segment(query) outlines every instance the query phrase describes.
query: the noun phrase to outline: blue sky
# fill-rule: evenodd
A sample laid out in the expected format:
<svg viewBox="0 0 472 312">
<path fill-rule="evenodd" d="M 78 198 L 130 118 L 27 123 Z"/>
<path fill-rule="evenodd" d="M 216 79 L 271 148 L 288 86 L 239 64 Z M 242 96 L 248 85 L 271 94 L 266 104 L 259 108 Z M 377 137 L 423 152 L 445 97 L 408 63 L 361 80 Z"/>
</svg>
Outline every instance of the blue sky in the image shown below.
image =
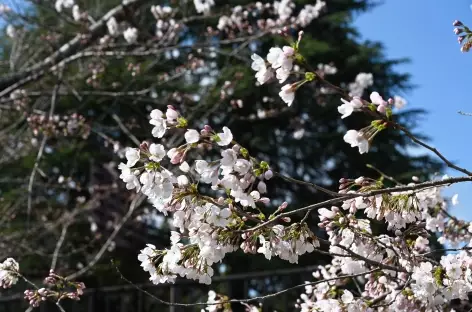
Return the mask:
<svg viewBox="0 0 472 312">
<path fill-rule="evenodd" d="M 471 75 L 472 65 L 472 52 L 462 54 L 451 24 L 456 19 L 460 20 L 468 26 L 472 26 L 472 11 L 470 7 L 472 0 L 387 0 L 369 12 L 356 18 L 355 23 L 364 39 L 380 41 L 386 46 L 386 55 L 390 58 L 398 58 L 407 57 L 411 59 L 411 63 L 399 66 L 397 70 L 412 73 L 412 82 L 418 87 L 410 92 L 400 95 L 408 99 L 408 106 L 426 109 L 429 113 L 421 122 L 420 130 L 433 138 L 432 145 L 448 158 L 460 166 L 472 170 L 472 117 L 460 115 L 457 111 L 472 112 L 472 79 Z M 472 182 L 452 186 L 445 191 L 445 195 L 459 194 L 459 204 L 453 210 L 454 215 L 472 221 Z M 461 175 L 449 169 L 446 173 L 451 176 Z"/>
</svg>

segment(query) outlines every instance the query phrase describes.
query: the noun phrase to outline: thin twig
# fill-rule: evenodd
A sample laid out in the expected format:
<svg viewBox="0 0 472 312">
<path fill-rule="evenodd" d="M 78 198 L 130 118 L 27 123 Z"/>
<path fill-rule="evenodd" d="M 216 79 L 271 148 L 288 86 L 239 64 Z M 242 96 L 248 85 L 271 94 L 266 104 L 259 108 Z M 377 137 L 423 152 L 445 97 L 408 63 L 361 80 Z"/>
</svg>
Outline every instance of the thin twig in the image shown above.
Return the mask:
<svg viewBox="0 0 472 312">
<path fill-rule="evenodd" d="M 27 209 L 27 225 L 29 226 L 30 219 L 30 215 L 32 210 L 32 195 L 34 182 L 36 173 L 38 169 L 39 163 L 42 157 L 46 143 L 47 139 L 47 136 L 44 136 L 41 142 L 35 162 L 33 168 L 32 172 L 29 179 L 28 187 L 27 192 L 28 192 Z"/>
<path fill-rule="evenodd" d="M 117 114 L 112 114 L 112 118 L 116 121 L 121 130 L 138 146 L 140 145 L 140 141 L 135 137 L 123 123 Z"/>
<path fill-rule="evenodd" d="M 32 195 L 34 182 L 36 174 L 38 170 L 39 164 L 43 155 L 44 150 L 47 140 L 47 135 L 44 135 L 39 148 L 38 152 L 29 181 L 28 186 L 27 217 L 27 226 L 29 226 L 32 207 Z M 59 74 L 58 81 L 55 85 L 52 95 L 51 99 L 51 103 L 49 111 L 48 120 L 52 120 L 57 100 L 57 95 L 60 85 L 62 78 L 62 70 Z"/>
<path fill-rule="evenodd" d="M 374 170 L 375 171 L 381 175 L 381 177 L 382 177 L 398 185 L 403 185 L 403 184 L 391 176 L 388 175 L 381 171 L 381 170 L 370 164 L 366 164 L 367 167 Z"/>
<path fill-rule="evenodd" d="M 336 280 L 348 278 L 353 278 L 380 271 L 380 269 L 373 269 L 375 270 L 366 271 L 361 273 L 349 275 L 344 275 L 332 278 L 306 283 L 300 284 L 286 289 L 263 296 L 259 296 L 247 299 L 232 299 L 224 301 L 217 302 L 216 304 L 234 303 L 246 303 L 255 301 L 264 300 L 277 296 L 290 291 L 296 289 L 310 285 L 314 285 Z M 180 306 L 184 307 L 203 306 L 215 305 L 215 303 L 201 302 L 193 303 L 189 304 L 181 303 L 175 303 L 163 300 L 159 298 L 135 284 L 129 280 L 125 277 L 123 275 L 117 267 L 115 267 L 120 276 L 124 281 L 128 283 L 136 289 L 142 292 L 156 300 L 160 303 L 170 306 Z"/>
<path fill-rule="evenodd" d="M 472 116 L 472 113 L 462 112 L 463 111 L 458 111 L 459 114 L 466 116 Z"/>
<path fill-rule="evenodd" d="M 56 306 L 58 307 L 61 312 L 66 312 L 62 306 L 61 306 L 59 302 L 56 302 Z"/>
<path fill-rule="evenodd" d="M 405 133 L 405 135 L 409 137 L 412 141 L 418 144 L 431 151 L 439 157 L 447 166 L 465 174 L 472 176 L 472 172 L 464 168 L 455 165 L 450 161 L 435 148 L 425 143 L 417 138 L 408 130 L 402 126 L 401 126 L 397 124 L 395 127 Z"/>
<path fill-rule="evenodd" d="M 52 259 L 51 266 L 50 270 L 53 270 L 54 271 L 56 266 L 59 253 L 60 249 L 62 246 L 63 242 L 64 242 L 67 231 L 70 224 L 70 222 L 68 222 L 63 226 L 60 237 L 56 245 L 53 255 Z"/>
<path fill-rule="evenodd" d="M 140 205 L 145 198 L 145 196 L 141 195 L 136 195 L 132 201 L 130 205 L 127 213 L 117 225 L 116 225 L 114 230 L 102 247 L 88 264 L 78 271 L 66 277 L 66 279 L 70 280 L 75 279 L 85 273 L 95 265 L 101 258 L 107 249 L 121 229 L 124 224 L 128 221 L 136 207 Z"/>
<path fill-rule="evenodd" d="M 334 197 L 339 197 L 343 195 L 336 192 L 331 191 L 327 189 L 317 185 L 313 183 L 295 179 L 291 177 L 283 175 L 283 174 L 276 172 L 274 172 L 275 175 L 289 182 L 291 182 L 304 185 L 309 186 L 317 190 L 328 194 Z"/>
</svg>

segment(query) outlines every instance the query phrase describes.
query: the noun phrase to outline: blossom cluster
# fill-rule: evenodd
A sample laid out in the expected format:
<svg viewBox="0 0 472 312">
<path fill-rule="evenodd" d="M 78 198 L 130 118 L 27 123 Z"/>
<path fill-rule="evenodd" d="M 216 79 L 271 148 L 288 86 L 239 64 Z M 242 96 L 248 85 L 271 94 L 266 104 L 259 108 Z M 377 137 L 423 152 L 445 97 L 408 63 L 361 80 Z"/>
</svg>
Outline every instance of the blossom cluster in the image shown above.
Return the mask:
<svg viewBox="0 0 472 312">
<path fill-rule="evenodd" d="M 296 306 L 303 311 L 331 311 L 341 309 L 349 311 L 413 311 L 426 309 L 424 311 L 443 310 L 452 299 L 467 299 L 467 295 L 472 289 L 472 256 L 468 251 L 442 256 L 440 262 L 436 264 L 425 257 L 430 251 L 429 242 L 430 232 L 440 233 L 444 228 L 445 220 L 439 221 L 439 211 L 446 209 L 447 204 L 440 194 L 439 187 L 413 193 L 403 192 L 366 197 L 360 197 L 350 200 L 344 201 L 341 207 L 323 208 L 318 211 L 320 216 L 320 227 L 326 229 L 330 243 L 330 252 L 334 257 L 330 265 L 320 267 L 313 275 L 319 282 L 312 286 L 309 281 Z M 341 193 L 348 193 L 354 190 L 375 189 L 379 184 L 362 177 L 354 180 L 341 179 Z M 395 235 L 375 235 L 372 230 L 370 220 L 384 220 Z M 363 289 L 357 298 L 347 287 L 351 279 Z M 361 210 L 368 219 L 357 218 Z M 376 266 L 383 269 L 373 270 Z M 463 242 L 470 242 L 470 237 Z"/>
<path fill-rule="evenodd" d="M 84 283 L 71 281 L 57 274 L 52 270 L 50 270 L 49 275 L 45 278 L 43 282 L 46 287 L 40 288 L 36 287 L 35 284 L 28 280 L 22 275 L 20 273 L 18 262 L 12 258 L 8 258 L 1 263 L 0 264 L 0 287 L 8 288 L 17 283 L 20 277 L 37 288 L 33 290 L 26 290 L 24 293 L 24 297 L 32 307 L 38 307 L 40 303 L 50 299 L 58 303 L 64 299 L 68 299 L 79 300 L 85 288 Z"/>
<path fill-rule="evenodd" d="M 341 179 L 337 195 L 343 198 L 337 206 L 318 208 L 319 228 L 325 231 L 328 240 L 316 236 L 305 221 L 295 222 L 285 214 L 288 203 L 281 204 L 267 216 L 261 208 L 270 208 L 271 202 L 266 182 L 274 177 L 274 172 L 267 162 L 252 157 L 247 149 L 238 144 L 230 129 L 224 126 L 220 132 L 207 125 L 200 129 L 190 129 L 188 120 L 171 105 L 165 112 L 155 109 L 150 113 L 151 135 L 160 140 L 170 132 L 180 136 L 181 141 L 174 146 L 145 142 L 136 148 L 128 148 L 125 153 L 126 163 L 120 163 L 121 177 L 128 188 L 144 194 L 158 211 L 171 217 L 173 229 L 170 234 L 170 246 L 163 250 L 149 243 L 137 256 L 144 270 L 149 272 L 151 281 L 156 284 L 174 281 L 179 277 L 197 280 L 201 283 L 210 284 L 215 271 L 213 265 L 223 260 L 226 254 L 239 250 L 248 254 L 261 254 L 268 260 L 278 257 L 291 263 L 297 263 L 301 255 L 313 252 L 322 252 L 321 242 L 328 244 L 328 252 L 333 258 L 330 264 L 321 267 L 313 275 L 319 282 L 306 284 L 306 292 L 296 306 L 303 311 L 380 311 L 411 310 L 426 311 L 441 310 L 454 299 L 464 299 L 471 290 L 472 259 L 468 249 L 461 250 L 459 254 L 442 256 L 439 263 L 428 257 L 435 252 L 429 241 L 436 239 L 439 244 L 471 245 L 471 224 L 451 217 L 448 212 L 450 203 L 441 196 L 442 186 L 415 189 L 418 179 L 405 186 L 410 190 L 381 192 L 385 187 L 382 180 L 360 177 L 353 179 Z M 397 95 L 386 100 L 377 91 L 370 92 L 369 101 L 362 98 L 374 82 L 372 73 L 360 73 L 342 94 L 341 103 L 337 109 L 342 120 L 356 113 L 363 113 L 375 118 L 368 126 L 359 130 L 347 130 L 343 141 L 359 149 L 360 154 L 367 153 L 375 136 L 388 127 L 396 127 L 392 117 L 395 109 L 402 109 L 407 101 Z M 296 90 L 305 84 L 314 81 L 326 84 L 325 75 L 336 74 L 335 66 L 319 64 L 316 71 L 309 68 L 299 50 L 302 32 L 297 41 L 289 45 L 271 48 L 265 59 L 253 53 L 251 67 L 259 84 L 266 84 L 275 78 L 282 85 L 291 77 L 302 75 L 303 79 L 282 86 L 278 96 L 289 106 L 294 102 Z M 214 311 L 223 307 L 221 298 L 211 291 L 207 310 Z M 373 223 L 381 223 L 387 229 L 384 234 L 377 234 Z M 209 150 L 220 153 L 216 159 L 204 154 Z M 353 290 L 350 281 L 354 281 L 357 291 Z M 457 204 L 457 196 L 451 202 Z M 282 8 L 288 12 L 289 5 Z"/>
<path fill-rule="evenodd" d="M 231 9 L 231 15 L 222 15 L 219 19 L 217 27 L 219 31 L 233 37 L 237 34 L 246 33 L 250 34 L 254 33 L 256 29 L 263 31 L 269 31 L 275 34 L 282 26 L 288 26 L 296 29 L 306 27 L 314 20 L 319 17 L 326 5 L 325 1 L 318 0 L 313 4 L 306 4 L 300 10 L 296 10 L 295 2 L 291 0 L 282 0 L 265 3 L 259 2 L 251 3 L 245 6 L 238 5 Z"/>
<path fill-rule="evenodd" d="M 88 124 L 83 116 L 77 114 L 65 115 L 55 115 L 50 118 L 44 115 L 32 114 L 26 119 L 35 136 L 40 134 L 48 136 L 79 136 L 86 139 L 90 133 L 90 125 Z"/>
<path fill-rule="evenodd" d="M 453 31 L 459 37 L 457 37 L 459 45 L 461 45 L 461 52 L 469 52 L 469 51 L 472 46 L 471 37 L 472 39 L 472 31 L 465 25 L 460 21 L 457 20 L 453 22 L 453 26 L 455 27 Z"/>
<path fill-rule="evenodd" d="M 7 288 L 8 288 L 17 283 L 18 279 L 19 265 L 13 258 L 8 258 L 1 263 L 0 264 L 0 287 Z"/>
<path fill-rule="evenodd" d="M 172 231 L 170 249 L 158 250 L 150 244 L 140 252 L 139 259 L 144 269 L 150 273 L 150 280 L 155 283 L 173 282 L 177 276 L 198 280 L 203 283 L 210 283 L 214 273 L 212 265 L 222 260 L 226 254 L 240 248 L 247 253 L 262 253 L 268 260 L 274 255 L 296 264 L 299 256 L 312 251 L 319 246 L 319 242 L 305 223 L 286 226 L 280 224 L 252 232 L 242 231 L 247 221 L 260 222 L 266 218 L 257 207 L 268 205 L 271 199 L 263 196 L 267 191 L 266 181 L 272 178 L 273 173 L 268 164 L 251 157 L 246 149 L 236 144 L 229 128 L 223 127 L 222 132 L 216 132 L 209 126 L 205 126 L 202 130 L 188 129 L 187 121 L 174 107 L 169 107 L 165 113 L 156 109 L 151 112 L 152 135 L 157 138 L 162 138 L 168 130 L 179 131 L 185 128 L 183 135 L 185 144 L 166 150 L 162 144 L 144 143 L 138 148 L 128 148 L 125 154 L 127 162 L 119 165 L 121 172 L 120 178 L 125 182 L 128 189 L 135 189 L 145 195 L 157 210 L 165 214 L 172 214 L 174 227 L 180 232 Z M 190 159 L 191 155 L 203 145 L 212 145 L 221 149 L 221 158 L 213 161 L 197 159 L 192 163 Z M 275 213 L 283 211 L 288 204 L 284 203 Z M 217 193 L 211 196 L 205 193 L 205 189 Z M 197 182 L 210 187 L 200 189 Z"/>
<path fill-rule="evenodd" d="M 43 282 L 46 287 L 41 288 L 32 290 L 27 289 L 24 293 L 24 298 L 29 302 L 30 306 L 34 307 L 38 307 L 42 302 L 48 300 L 48 299 L 59 303 L 61 300 L 65 299 L 80 300 L 80 296 L 84 294 L 85 284 L 81 282 L 76 282 L 70 281 L 65 278 L 61 276 L 56 274 L 53 270 L 50 270 L 49 275 L 45 278 Z"/>
</svg>

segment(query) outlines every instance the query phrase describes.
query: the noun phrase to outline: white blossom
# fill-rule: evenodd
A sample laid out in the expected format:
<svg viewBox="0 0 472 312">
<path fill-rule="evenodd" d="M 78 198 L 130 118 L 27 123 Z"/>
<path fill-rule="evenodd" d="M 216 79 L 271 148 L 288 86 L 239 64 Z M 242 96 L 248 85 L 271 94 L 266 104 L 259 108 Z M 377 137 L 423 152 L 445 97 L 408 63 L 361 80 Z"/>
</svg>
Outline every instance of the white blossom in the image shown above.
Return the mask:
<svg viewBox="0 0 472 312">
<path fill-rule="evenodd" d="M 12 258 L 8 258 L 2 263 L 0 263 L 0 287 L 7 288 L 8 288 L 17 283 L 19 275 L 17 274 L 19 271 L 19 264 Z"/>
<path fill-rule="evenodd" d="M 225 146 L 229 145 L 232 141 L 233 140 L 233 136 L 230 129 L 227 127 L 223 127 L 223 132 L 217 134 L 218 140 L 215 142 L 220 146 Z"/>
<path fill-rule="evenodd" d="M 108 33 L 111 35 L 109 36 L 115 37 L 119 35 L 119 27 L 117 22 L 115 18 L 115 17 L 112 16 L 107 22 L 106 25 L 107 25 Z"/>
<path fill-rule="evenodd" d="M 185 134 L 184 136 L 187 143 L 189 144 L 196 143 L 199 141 L 200 137 L 200 135 L 198 131 L 193 129 L 188 129 Z"/>
<path fill-rule="evenodd" d="M 294 100 L 295 96 L 295 88 L 290 84 L 286 84 L 288 85 L 284 85 L 279 93 L 279 95 L 284 102 L 289 106 L 291 106 Z"/>
<path fill-rule="evenodd" d="M 132 27 L 128 28 L 124 31 L 123 35 L 125 39 L 128 43 L 132 44 L 137 42 L 138 35 L 138 31 L 136 28 Z"/>
<path fill-rule="evenodd" d="M 359 151 L 360 154 L 367 153 L 369 149 L 369 143 L 358 131 L 354 130 L 348 130 L 346 134 L 345 134 L 343 138 L 345 142 L 351 145 L 351 147 L 358 147 Z"/>
</svg>

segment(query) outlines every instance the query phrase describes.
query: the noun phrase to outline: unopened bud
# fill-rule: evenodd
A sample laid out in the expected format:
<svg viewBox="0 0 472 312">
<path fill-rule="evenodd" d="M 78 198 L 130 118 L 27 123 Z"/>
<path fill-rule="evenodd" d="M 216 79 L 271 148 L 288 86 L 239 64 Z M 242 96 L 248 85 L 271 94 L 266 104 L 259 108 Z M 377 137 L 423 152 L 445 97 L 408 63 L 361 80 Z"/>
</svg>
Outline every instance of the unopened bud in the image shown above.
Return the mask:
<svg viewBox="0 0 472 312">
<path fill-rule="evenodd" d="M 267 188 L 266 184 L 262 181 L 260 181 L 257 186 L 258 191 L 262 194 L 262 193 L 266 193 L 267 192 Z"/>
<path fill-rule="evenodd" d="M 144 143 L 143 141 L 140 145 L 140 149 L 144 151 L 148 151 L 149 147 L 148 143 L 144 141 Z"/>
<path fill-rule="evenodd" d="M 210 127 L 212 126 L 206 125 L 202 128 L 205 130 L 209 132 L 211 132 L 213 129 Z"/>
<path fill-rule="evenodd" d="M 283 210 L 288 206 L 288 203 L 287 202 L 283 202 L 279 207 L 278 210 L 282 211 Z"/>
<path fill-rule="evenodd" d="M 461 21 L 457 20 L 456 19 L 453 23 L 454 28 L 455 27 L 459 26 L 463 26 L 463 23 Z"/>
<path fill-rule="evenodd" d="M 298 37 L 298 42 L 300 42 L 304 34 L 304 32 L 302 29 L 300 32 L 299 30 Z"/>
<path fill-rule="evenodd" d="M 264 174 L 264 178 L 267 180 L 270 180 L 273 176 L 273 172 L 271 170 L 267 170 Z"/>
<path fill-rule="evenodd" d="M 236 145 L 233 146 L 232 149 L 234 152 L 239 153 L 239 152 L 241 148 L 240 146 L 236 144 Z"/>
<path fill-rule="evenodd" d="M 266 197 L 261 197 L 259 201 L 266 205 L 270 203 L 270 199 Z"/>
<path fill-rule="evenodd" d="M 463 29 L 461 28 L 456 28 L 453 30 L 456 35 L 458 35 L 462 33 L 463 31 Z"/>
<path fill-rule="evenodd" d="M 291 218 L 289 217 L 284 217 L 282 218 L 281 219 L 281 220 L 287 223 L 291 221 Z"/>
<path fill-rule="evenodd" d="M 360 185 L 361 184 L 364 182 L 365 178 L 361 176 L 362 177 L 360 177 L 356 179 L 355 178 L 355 183 Z"/>
<path fill-rule="evenodd" d="M 382 104 L 377 107 L 377 111 L 382 114 L 385 114 L 386 112 L 387 106 Z"/>
</svg>

